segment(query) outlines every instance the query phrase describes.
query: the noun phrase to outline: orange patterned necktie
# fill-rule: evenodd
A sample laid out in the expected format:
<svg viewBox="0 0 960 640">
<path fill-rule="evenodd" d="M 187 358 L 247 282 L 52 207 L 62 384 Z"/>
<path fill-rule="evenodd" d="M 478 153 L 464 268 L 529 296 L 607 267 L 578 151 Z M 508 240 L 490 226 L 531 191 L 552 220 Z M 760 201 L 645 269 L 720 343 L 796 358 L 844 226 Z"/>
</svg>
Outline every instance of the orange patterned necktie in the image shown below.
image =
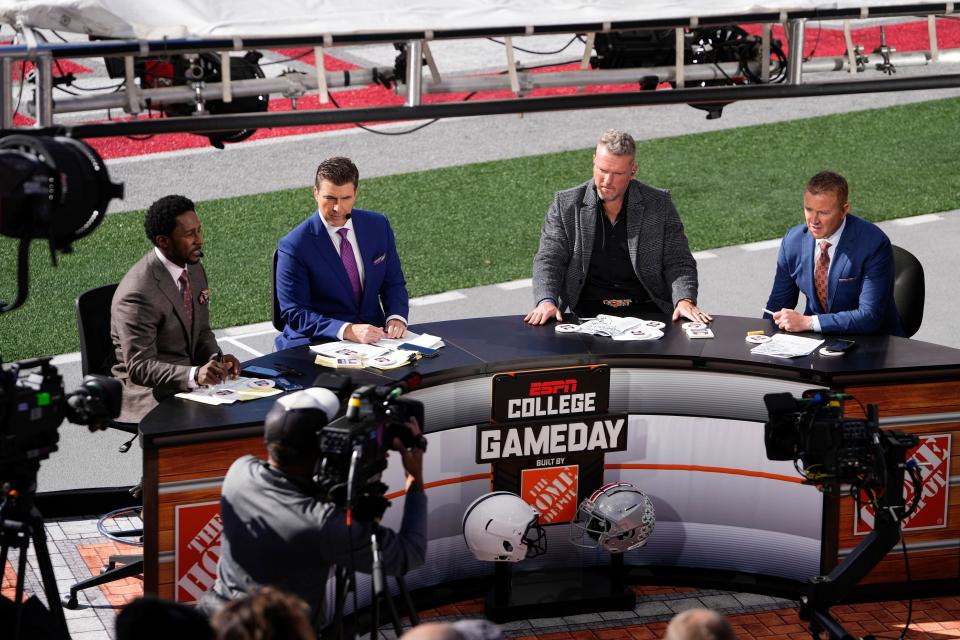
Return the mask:
<svg viewBox="0 0 960 640">
<path fill-rule="evenodd" d="M 828 276 L 830 261 L 828 250 L 831 244 L 825 240 L 820 242 L 820 253 L 815 270 L 815 285 L 817 298 L 822 312 L 827 312 L 827 290 Z"/>
</svg>

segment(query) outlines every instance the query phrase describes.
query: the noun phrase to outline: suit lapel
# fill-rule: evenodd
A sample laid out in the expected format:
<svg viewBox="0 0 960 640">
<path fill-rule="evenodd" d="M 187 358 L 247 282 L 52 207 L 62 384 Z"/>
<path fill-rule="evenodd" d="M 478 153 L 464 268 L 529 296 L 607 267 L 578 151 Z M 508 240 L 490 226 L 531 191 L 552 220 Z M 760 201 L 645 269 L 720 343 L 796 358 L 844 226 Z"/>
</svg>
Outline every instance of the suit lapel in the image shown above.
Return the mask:
<svg viewBox="0 0 960 640">
<path fill-rule="evenodd" d="M 372 268 L 372 262 L 376 257 L 376 231 L 373 227 L 373 219 L 360 213 L 352 216 L 354 230 L 364 268 L 361 299 L 361 309 L 366 306 L 368 295 L 378 296 L 377 287 L 367 287 L 367 281 L 369 280 Z"/>
<path fill-rule="evenodd" d="M 151 258 L 151 271 L 157 282 L 158 288 L 170 303 L 183 328 L 188 343 L 192 348 L 193 340 L 190 329 L 187 324 L 186 313 L 182 295 L 169 273 L 165 267 L 156 256 L 153 252 Z M 193 279 L 191 275 L 191 286 L 193 286 Z"/>
<path fill-rule="evenodd" d="M 199 329 L 202 323 L 198 318 L 201 310 L 198 300 L 201 292 L 205 287 L 205 283 L 201 276 L 201 266 L 197 265 L 188 266 L 188 276 L 190 281 L 191 287 L 193 310 L 193 322 L 191 330 L 191 355 L 193 351 L 193 347 L 197 342 L 199 338 Z"/>
<path fill-rule="evenodd" d="M 816 242 L 809 230 L 804 236 L 801 245 L 801 289 L 808 298 L 808 305 L 819 313 L 824 313 L 824 310 L 820 308 L 819 301 L 817 300 L 816 289 L 813 276 L 814 272 L 814 250 Z"/>
<path fill-rule="evenodd" d="M 584 274 L 588 273 L 594 244 L 598 205 L 594 183 L 592 179 L 587 186 L 578 218 L 579 236 L 581 238 L 582 270 Z"/>
<path fill-rule="evenodd" d="M 334 246 L 333 241 L 321 219 L 319 212 L 315 211 L 311 219 L 311 229 L 314 235 L 317 253 L 326 264 L 331 274 L 342 290 L 342 295 L 349 300 L 354 300 L 353 291 L 339 254 Z"/>
<path fill-rule="evenodd" d="M 644 204 L 639 187 L 635 181 L 631 181 L 628 188 L 627 217 L 627 234 L 629 257 L 635 273 L 639 279 L 640 277 L 638 266 L 639 243 L 641 235 L 641 231 L 643 220 Z"/>
<path fill-rule="evenodd" d="M 846 217 L 846 225 L 835 250 L 834 255 L 828 276 L 828 288 L 827 292 L 829 308 L 833 308 L 835 297 L 839 288 L 839 280 L 842 274 L 846 272 L 850 263 L 848 247 L 857 247 L 857 229 L 855 224 L 849 215 Z"/>
</svg>

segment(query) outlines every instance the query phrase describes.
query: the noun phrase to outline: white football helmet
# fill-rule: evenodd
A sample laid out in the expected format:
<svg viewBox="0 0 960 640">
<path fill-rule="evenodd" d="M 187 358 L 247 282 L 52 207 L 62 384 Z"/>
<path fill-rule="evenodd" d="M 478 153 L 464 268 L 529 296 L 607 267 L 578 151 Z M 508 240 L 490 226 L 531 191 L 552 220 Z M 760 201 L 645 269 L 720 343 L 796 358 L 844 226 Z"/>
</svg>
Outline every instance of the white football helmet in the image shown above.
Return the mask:
<svg viewBox="0 0 960 640">
<path fill-rule="evenodd" d="M 464 538 L 469 549 L 478 560 L 491 561 L 518 562 L 527 557 L 534 557 L 546 552 L 546 539 L 543 528 L 538 524 L 539 513 L 517 495 L 506 491 L 497 491 L 479 497 L 465 510 L 462 525 Z"/>
<path fill-rule="evenodd" d="M 617 482 L 604 485 L 579 505 L 577 516 L 571 529 L 571 541 L 574 545 L 587 548 L 602 547 L 611 553 L 622 553 L 645 545 L 655 527 L 655 511 L 651 500 L 631 484 L 622 482 Z"/>
</svg>

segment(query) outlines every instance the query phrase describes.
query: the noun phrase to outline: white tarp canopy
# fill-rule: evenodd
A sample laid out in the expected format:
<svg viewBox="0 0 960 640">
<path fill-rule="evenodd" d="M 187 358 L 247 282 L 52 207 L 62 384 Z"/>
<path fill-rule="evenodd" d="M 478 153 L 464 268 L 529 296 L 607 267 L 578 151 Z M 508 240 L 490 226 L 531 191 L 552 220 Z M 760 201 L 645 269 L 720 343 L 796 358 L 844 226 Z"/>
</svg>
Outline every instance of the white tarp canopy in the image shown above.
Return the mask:
<svg viewBox="0 0 960 640">
<path fill-rule="evenodd" d="M 898 7 L 925 4 L 908 0 L 831 1 L 811 0 L 423 0 L 0 0 L 0 23 L 113 37 L 153 40 L 165 38 L 202 38 L 385 34 L 409 31 L 413 32 L 544 27 L 730 15 L 840 9 Z"/>
</svg>

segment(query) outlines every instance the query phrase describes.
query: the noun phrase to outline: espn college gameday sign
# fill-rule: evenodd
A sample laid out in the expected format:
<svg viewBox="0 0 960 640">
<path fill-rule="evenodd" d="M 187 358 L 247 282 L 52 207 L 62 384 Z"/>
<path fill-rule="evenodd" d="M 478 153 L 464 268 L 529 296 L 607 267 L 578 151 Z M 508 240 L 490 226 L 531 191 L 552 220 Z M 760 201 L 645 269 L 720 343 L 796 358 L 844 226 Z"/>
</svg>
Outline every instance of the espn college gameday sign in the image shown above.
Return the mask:
<svg viewBox="0 0 960 640">
<path fill-rule="evenodd" d="M 499 374 L 492 381 L 491 423 L 476 427 L 476 462 L 493 465 L 493 488 L 518 494 L 541 513 L 540 525 L 569 523 L 575 518 L 578 504 L 603 484 L 604 454 L 608 451 L 622 451 L 627 449 L 627 414 L 608 414 L 610 370 L 606 365 Z"/>
<path fill-rule="evenodd" d="M 916 511 L 902 523 L 902 531 L 913 531 L 946 527 L 949 502 L 948 497 L 950 470 L 951 434 L 919 434 L 920 444 L 908 452 L 907 459 L 916 461 L 921 479 L 921 495 Z M 874 509 L 869 506 L 863 506 L 854 520 L 854 535 L 865 535 L 874 530 Z M 905 503 L 908 508 L 914 500 L 915 490 L 913 483 L 907 475 L 904 484 Z"/>
</svg>

